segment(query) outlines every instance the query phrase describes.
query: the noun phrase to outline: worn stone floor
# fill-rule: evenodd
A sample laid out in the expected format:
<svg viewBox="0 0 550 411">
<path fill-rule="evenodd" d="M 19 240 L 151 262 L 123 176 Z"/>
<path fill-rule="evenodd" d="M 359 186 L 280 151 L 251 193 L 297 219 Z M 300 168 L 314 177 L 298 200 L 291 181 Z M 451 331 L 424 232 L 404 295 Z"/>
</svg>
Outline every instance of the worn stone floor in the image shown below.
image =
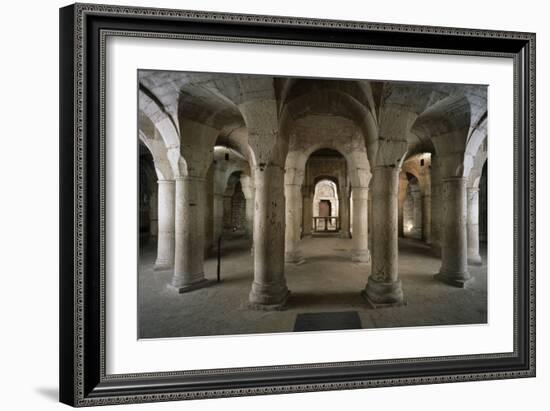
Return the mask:
<svg viewBox="0 0 550 411">
<path fill-rule="evenodd" d="M 171 271 L 153 271 L 155 244 L 149 244 L 141 248 L 138 299 L 139 338 L 152 338 L 284 332 L 293 332 L 297 314 L 306 313 L 357 311 L 363 328 L 396 327 L 487 323 L 487 265 L 469 267 L 474 278 L 463 290 L 436 281 L 431 277 L 439 270 L 440 260 L 431 255 L 429 248 L 421 241 L 399 238 L 399 269 L 407 306 L 373 309 L 359 296 L 368 278 L 370 265 L 351 262 L 349 256 L 353 240 L 334 238 L 305 238 L 301 243 L 305 263 L 297 265 L 286 264 L 285 270 L 290 296 L 285 311 L 259 311 L 247 309 L 246 303 L 253 276 L 253 258 L 250 251 L 250 240 L 243 236 L 234 235 L 223 243 L 221 283 L 180 295 L 167 287 L 172 275 Z M 215 281 L 217 261 L 214 256 L 205 260 L 205 276 Z M 481 257 L 486 261 L 485 248 Z"/>
</svg>

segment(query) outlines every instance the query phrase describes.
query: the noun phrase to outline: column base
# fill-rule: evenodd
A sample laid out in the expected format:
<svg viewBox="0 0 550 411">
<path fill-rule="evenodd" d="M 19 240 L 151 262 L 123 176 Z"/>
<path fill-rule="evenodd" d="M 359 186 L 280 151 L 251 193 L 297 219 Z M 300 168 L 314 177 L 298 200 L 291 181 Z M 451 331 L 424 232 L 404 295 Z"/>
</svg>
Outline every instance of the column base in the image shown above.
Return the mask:
<svg viewBox="0 0 550 411">
<path fill-rule="evenodd" d="M 474 255 L 472 256 L 468 256 L 467 261 L 469 265 L 474 265 L 478 266 L 482 265 L 482 260 L 480 255 Z"/>
<path fill-rule="evenodd" d="M 249 294 L 249 300 L 247 307 L 251 309 L 268 311 L 275 310 L 281 310 L 285 308 L 290 292 L 285 285 L 261 284 L 253 282 L 251 290 Z"/>
<path fill-rule="evenodd" d="M 351 253 L 351 258 L 352 262 L 361 263 L 369 263 L 370 261 L 370 253 L 368 249 L 366 250 L 352 250 Z"/>
<path fill-rule="evenodd" d="M 302 257 L 301 252 L 297 251 L 295 252 L 286 252 L 285 255 L 285 263 L 290 264 L 297 264 L 295 265 L 301 264 L 305 262 L 305 259 Z"/>
<path fill-rule="evenodd" d="M 173 283 L 167 284 L 167 288 L 174 290 L 180 294 L 206 287 L 215 283 L 213 281 L 203 278 L 191 283 L 185 284 L 175 284 Z"/>
<path fill-rule="evenodd" d="M 433 243 L 430 244 L 431 248 L 431 251 L 434 256 L 440 258 L 442 257 L 442 253 L 441 246 Z"/>
<path fill-rule="evenodd" d="M 350 233 L 348 232 L 341 232 L 340 234 L 340 238 L 345 239 L 350 239 L 351 237 Z"/>
<path fill-rule="evenodd" d="M 402 288 L 401 281 L 399 280 L 395 282 L 378 282 L 369 277 L 369 279 L 365 289 L 360 293 L 369 304 L 375 308 L 380 307 L 392 307 L 405 305 Z"/>
<path fill-rule="evenodd" d="M 462 273 L 447 273 L 441 272 L 434 275 L 434 279 L 453 286 L 460 288 L 465 288 L 466 283 L 472 279 L 472 278 L 467 271 Z"/>
<path fill-rule="evenodd" d="M 404 298 L 402 302 L 384 303 L 376 303 L 371 300 L 368 296 L 366 292 L 366 290 L 362 290 L 361 293 L 362 298 L 366 301 L 369 306 L 374 309 L 395 307 L 406 306 L 407 304 L 406 300 Z"/>
<path fill-rule="evenodd" d="M 163 271 L 168 270 L 173 268 L 173 263 L 172 263 L 168 261 L 157 260 L 155 263 L 153 270 L 154 271 Z"/>
</svg>

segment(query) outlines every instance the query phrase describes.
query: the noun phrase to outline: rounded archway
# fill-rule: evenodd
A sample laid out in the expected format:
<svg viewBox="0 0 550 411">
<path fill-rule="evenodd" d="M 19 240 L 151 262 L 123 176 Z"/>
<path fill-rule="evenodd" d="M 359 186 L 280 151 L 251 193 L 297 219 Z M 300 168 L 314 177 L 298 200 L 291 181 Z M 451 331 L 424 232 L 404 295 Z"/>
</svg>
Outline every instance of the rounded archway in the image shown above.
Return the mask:
<svg viewBox="0 0 550 411">
<path fill-rule="evenodd" d="M 305 197 L 305 201 L 303 209 L 303 225 L 302 236 L 317 233 L 337 233 L 349 239 L 350 216 L 349 181 L 349 173 L 347 160 L 340 152 L 330 148 L 321 148 L 311 153 L 306 163 L 304 184 L 310 195 Z"/>
<path fill-rule="evenodd" d="M 337 185 L 334 181 L 327 179 L 320 179 L 315 185 L 313 203 L 313 228 L 314 232 L 325 232 L 330 231 L 335 232 L 339 231 L 339 213 L 340 211 L 339 206 Z"/>
</svg>

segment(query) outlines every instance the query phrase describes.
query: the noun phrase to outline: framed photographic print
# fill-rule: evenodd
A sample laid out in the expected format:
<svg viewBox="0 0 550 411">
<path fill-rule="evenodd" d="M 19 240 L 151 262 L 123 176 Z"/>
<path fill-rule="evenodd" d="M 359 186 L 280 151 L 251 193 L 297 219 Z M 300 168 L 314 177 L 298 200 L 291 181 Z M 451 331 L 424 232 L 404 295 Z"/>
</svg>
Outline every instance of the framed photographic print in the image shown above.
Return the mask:
<svg viewBox="0 0 550 411">
<path fill-rule="evenodd" d="M 60 9 L 60 192 L 61 215 L 60 320 L 60 401 L 80 406 L 528 377 L 535 373 L 535 34 L 528 33 L 81 4 Z"/>
</svg>

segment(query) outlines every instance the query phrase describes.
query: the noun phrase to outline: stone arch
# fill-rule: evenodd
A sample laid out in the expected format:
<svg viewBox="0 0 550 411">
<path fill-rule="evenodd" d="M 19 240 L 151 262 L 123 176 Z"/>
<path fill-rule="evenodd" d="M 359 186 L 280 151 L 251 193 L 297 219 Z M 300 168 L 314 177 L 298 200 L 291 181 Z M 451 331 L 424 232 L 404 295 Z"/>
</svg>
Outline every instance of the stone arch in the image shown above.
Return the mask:
<svg viewBox="0 0 550 411">
<path fill-rule="evenodd" d="M 370 175 L 370 168 L 366 154 L 363 152 L 364 155 L 359 154 L 355 155 L 349 152 L 343 151 L 341 147 L 334 141 L 325 141 L 312 144 L 302 151 L 297 150 L 289 152 L 286 161 L 285 170 L 286 168 L 285 181 L 286 184 L 293 184 L 302 185 L 304 182 L 304 175 L 307 162 L 314 152 L 324 149 L 329 149 L 338 152 L 345 160 L 351 185 L 356 186 L 368 186 L 368 182 Z"/>
<path fill-rule="evenodd" d="M 154 134 L 158 134 L 163 144 L 166 151 L 166 156 L 171 167 L 173 176 L 182 176 L 187 175 L 187 164 L 180 154 L 180 140 L 177 125 L 172 118 L 151 92 L 147 90 L 140 84 L 139 90 L 138 103 L 139 107 L 138 116 L 139 129 L 143 131 L 144 135 L 152 142 Z"/>
<path fill-rule="evenodd" d="M 434 155 L 438 158 L 443 177 L 460 176 L 467 176 L 471 167 L 471 159 L 466 155 L 466 151 L 470 129 L 471 114 L 469 101 L 463 94 L 445 98 L 432 105 L 420 115 L 412 126 L 412 133 L 430 139 L 435 150 Z"/>
</svg>

